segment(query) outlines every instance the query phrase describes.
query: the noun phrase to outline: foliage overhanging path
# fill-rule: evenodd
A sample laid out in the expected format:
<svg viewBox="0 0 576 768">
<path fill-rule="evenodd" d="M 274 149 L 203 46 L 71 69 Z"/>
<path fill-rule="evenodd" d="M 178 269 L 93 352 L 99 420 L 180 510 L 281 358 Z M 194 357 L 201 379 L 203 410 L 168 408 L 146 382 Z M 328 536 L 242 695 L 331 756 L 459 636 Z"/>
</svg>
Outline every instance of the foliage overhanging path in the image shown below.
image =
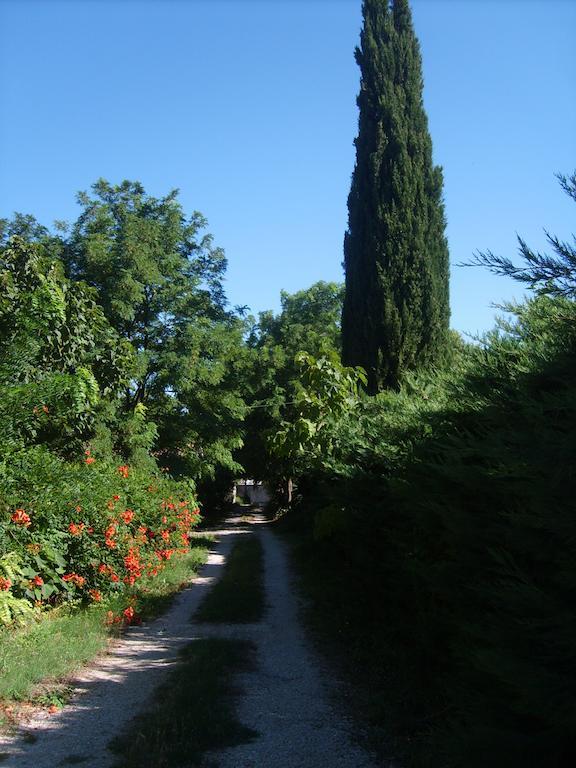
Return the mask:
<svg viewBox="0 0 576 768">
<path fill-rule="evenodd" d="M 122 639 L 113 643 L 106 655 L 96 660 L 74 679 L 75 693 L 70 704 L 53 716 L 44 711 L 35 715 L 17 737 L 0 736 L 0 752 L 3 756 L 2 765 L 8 768 L 46 768 L 75 763 L 86 764 L 93 768 L 109 768 L 115 760 L 107 744 L 146 703 L 177 659 L 179 650 L 199 636 L 198 627 L 190 622 L 190 617 L 221 573 L 223 563 L 239 534 L 238 526 L 231 525 L 215 532 L 217 539 L 211 550 L 206 564 L 188 588 L 178 594 L 170 610 L 147 626 L 131 626 Z"/>
<path fill-rule="evenodd" d="M 211 753 L 219 768 L 247 768 L 251 766 L 278 766 L 284 768 L 317 768 L 328 765 L 332 768 L 376 768 L 377 764 L 354 739 L 354 727 L 331 702 L 334 682 L 308 643 L 299 617 L 297 599 L 284 546 L 267 525 L 259 525 L 259 532 L 264 550 L 267 613 L 263 621 L 252 625 L 224 625 L 225 635 L 249 639 L 256 645 L 257 665 L 238 676 L 242 692 L 237 714 L 242 724 L 258 732 L 258 737 L 253 741 Z"/>
</svg>

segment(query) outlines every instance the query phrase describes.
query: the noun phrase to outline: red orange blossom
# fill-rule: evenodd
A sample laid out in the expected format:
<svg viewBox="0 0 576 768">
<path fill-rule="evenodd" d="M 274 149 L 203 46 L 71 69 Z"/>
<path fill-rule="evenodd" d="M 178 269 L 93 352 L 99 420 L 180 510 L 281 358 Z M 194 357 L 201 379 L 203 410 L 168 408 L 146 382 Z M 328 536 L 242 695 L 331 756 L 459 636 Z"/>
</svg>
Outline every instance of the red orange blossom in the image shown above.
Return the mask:
<svg viewBox="0 0 576 768">
<path fill-rule="evenodd" d="M 11 517 L 11 521 L 16 524 L 21 525 L 27 527 L 31 525 L 31 519 L 29 515 L 22 509 L 16 509 Z"/>
</svg>

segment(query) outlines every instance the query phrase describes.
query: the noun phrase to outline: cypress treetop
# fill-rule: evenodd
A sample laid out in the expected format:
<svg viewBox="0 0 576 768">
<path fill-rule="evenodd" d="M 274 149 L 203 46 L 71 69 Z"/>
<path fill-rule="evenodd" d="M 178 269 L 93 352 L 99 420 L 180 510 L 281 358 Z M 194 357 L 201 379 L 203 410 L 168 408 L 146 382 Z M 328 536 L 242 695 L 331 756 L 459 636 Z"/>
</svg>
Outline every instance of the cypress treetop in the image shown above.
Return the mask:
<svg viewBox="0 0 576 768">
<path fill-rule="evenodd" d="M 404 371 L 433 361 L 443 352 L 449 323 L 448 278 L 448 255 L 442 194 L 442 171 L 432 162 L 432 147 L 422 95 L 423 85 L 419 45 L 413 29 L 408 0 L 364 0 L 361 45 L 356 50 L 356 59 L 361 71 L 361 86 L 357 101 L 359 108 L 359 131 L 356 140 L 356 162 L 348 201 L 349 221 L 344 243 L 344 262 L 346 282 L 342 324 L 344 364 L 364 367 L 368 376 L 368 391 L 372 393 L 397 385 Z"/>
</svg>

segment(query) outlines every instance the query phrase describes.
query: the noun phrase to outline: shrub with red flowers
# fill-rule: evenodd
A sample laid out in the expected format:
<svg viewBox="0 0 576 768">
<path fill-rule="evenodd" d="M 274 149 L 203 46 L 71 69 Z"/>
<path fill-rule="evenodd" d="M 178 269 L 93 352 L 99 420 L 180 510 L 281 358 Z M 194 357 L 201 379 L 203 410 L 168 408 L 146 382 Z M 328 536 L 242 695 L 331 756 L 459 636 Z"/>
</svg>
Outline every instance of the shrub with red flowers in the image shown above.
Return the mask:
<svg viewBox="0 0 576 768">
<path fill-rule="evenodd" d="M 192 496 L 190 484 L 172 480 L 164 474 L 151 472 L 149 467 L 141 468 L 84 453 L 75 463 L 67 462 L 39 448 L 25 454 L 30 464 L 22 466 L 4 486 L 8 491 L 4 498 L 11 506 L 0 522 L 0 544 L 17 558 L 20 570 L 12 579 L 0 572 L 0 593 L 5 592 L 36 607 L 46 609 L 66 602 L 99 603 L 113 597 L 116 604 L 140 579 L 158 576 L 170 558 L 183 555 L 190 550 L 190 532 L 199 522 L 199 513 Z M 134 606 L 115 623 L 131 623 L 137 614 Z M 87 466 L 86 457 L 96 459 Z"/>
</svg>

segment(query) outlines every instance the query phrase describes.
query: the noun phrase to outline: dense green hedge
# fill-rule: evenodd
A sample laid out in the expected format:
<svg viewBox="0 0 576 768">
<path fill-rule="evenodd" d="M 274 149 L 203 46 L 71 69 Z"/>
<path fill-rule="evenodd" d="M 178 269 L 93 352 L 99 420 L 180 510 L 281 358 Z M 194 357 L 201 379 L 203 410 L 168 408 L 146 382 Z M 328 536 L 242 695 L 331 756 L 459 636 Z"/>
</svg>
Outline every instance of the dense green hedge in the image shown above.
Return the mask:
<svg viewBox="0 0 576 768">
<path fill-rule="evenodd" d="M 391 729 L 414 765 L 435 767 L 535 766 L 558 768 L 576 763 L 576 718 L 572 704 L 576 677 L 574 590 L 574 544 L 576 536 L 576 306 L 569 300 L 540 297 L 515 308 L 512 321 L 486 337 L 481 345 L 458 351 L 447 371 L 416 376 L 400 390 L 360 402 L 335 428 L 332 453 L 323 457 L 323 468 L 300 480 L 306 508 L 314 511 L 315 552 L 329 564 L 325 583 L 316 595 L 318 605 L 337 610 L 351 652 L 355 645 L 361 660 L 381 673 L 372 701 L 378 719 Z M 329 575 L 336 568 L 347 575 L 348 585 L 338 592 L 336 608 Z"/>
</svg>

